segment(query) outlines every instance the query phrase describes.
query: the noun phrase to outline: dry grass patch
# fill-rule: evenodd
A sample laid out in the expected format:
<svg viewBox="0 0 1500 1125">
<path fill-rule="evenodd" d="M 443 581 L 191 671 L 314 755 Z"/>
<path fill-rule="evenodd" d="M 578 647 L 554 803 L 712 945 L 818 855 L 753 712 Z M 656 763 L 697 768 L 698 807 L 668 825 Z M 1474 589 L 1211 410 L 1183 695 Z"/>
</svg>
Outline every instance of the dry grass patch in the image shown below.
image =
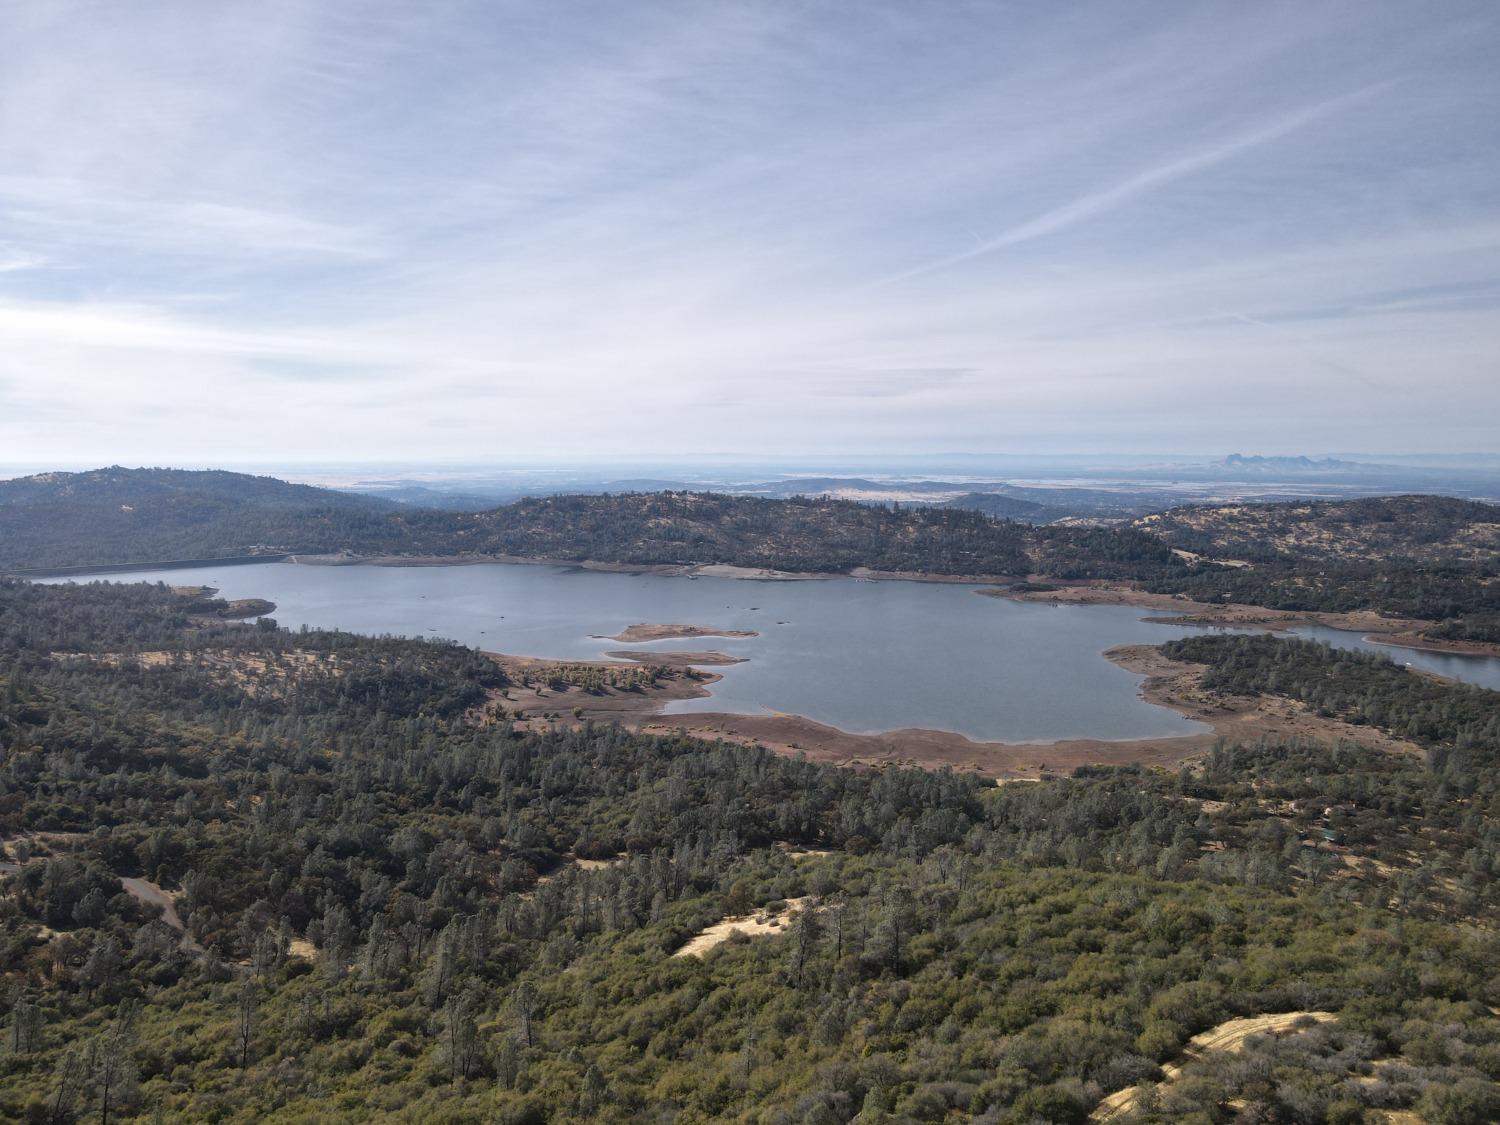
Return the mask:
<svg viewBox="0 0 1500 1125">
<path fill-rule="evenodd" d="M 742 934 L 748 938 L 783 932 L 787 923 L 808 901 L 808 896 L 786 900 L 786 908 L 782 913 L 771 914 L 764 911 L 751 915 L 727 917 L 701 931 L 675 952 L 673 956 L 702 956 L 712 949 L 727 941 L 736 934 Z"/>
</svg>

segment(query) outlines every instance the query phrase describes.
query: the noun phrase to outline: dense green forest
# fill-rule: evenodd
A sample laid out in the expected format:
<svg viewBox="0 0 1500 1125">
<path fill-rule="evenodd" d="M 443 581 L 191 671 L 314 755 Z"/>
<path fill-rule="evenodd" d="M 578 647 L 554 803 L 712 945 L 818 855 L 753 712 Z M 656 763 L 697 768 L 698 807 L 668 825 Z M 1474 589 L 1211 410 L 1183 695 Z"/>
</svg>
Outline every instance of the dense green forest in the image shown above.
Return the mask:
<svg viewBox="0 0 1500 1125">
<path fill-rule="evenodd" d="M 520 731 L 492 710 L 505 678 L 489 659 L 456 645 L 218 623 L 204 605 L 157 586 L 42 587 L 0 579 L 0 830 L 12 869 L 0 882 L 0 1118 L 28 1121 L 415 1121 L 1078 1122 L 1111 1090 L 1155 1080 L 1188 1037 L 1233 1016 L 1304 1010 L 1334 1013 L 1334 1022 L 1193 1064 L 1137 1101 L 1136 1121 L 1354 1122 L 1405 1107 L 1440 1125 L 1493 1121 L 1500 1112 L 1500 949 L 1496 942 L 1496 694 L 1420 680 L 1394 665 L 1277 640 L 1182 642 L 1219 691 L 1277 691 L 1415 738 L 1430 760 L 1390 758 L 1351 744 L 1222 746 L 1193 771 L 1083 770 L 1073 778 L 998 787 L 976 777 L 914 770 L 846 771 L 739 747 L 597 727 Z M 779 935 L 731 940 L 700 957 L 672 955 L 704 925 L 755 910 L 785 919 Z M 174 900 L 169 916 L 150 900 L 157 887 Z"/>
</svg>

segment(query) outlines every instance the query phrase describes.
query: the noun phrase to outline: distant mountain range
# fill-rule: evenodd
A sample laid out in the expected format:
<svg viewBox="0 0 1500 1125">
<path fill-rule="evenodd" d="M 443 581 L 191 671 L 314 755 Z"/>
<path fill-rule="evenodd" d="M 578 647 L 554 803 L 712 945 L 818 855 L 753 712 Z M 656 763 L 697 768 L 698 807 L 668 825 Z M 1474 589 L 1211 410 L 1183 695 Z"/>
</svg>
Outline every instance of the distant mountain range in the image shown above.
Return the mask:
<svg viewBox="0 0 1500 1125">
<path fill-rule="evenodd" d="M 1315 459 L 1304 456 L 1247 456 L 1236 453 L 1217 463 L 1227 468 L 1255 472 L 1273 471 L 1281 473 L 1347 471 L 1363 471 L 1386 468 L 1387 466 L 1329 458 Z"/>
</svg>

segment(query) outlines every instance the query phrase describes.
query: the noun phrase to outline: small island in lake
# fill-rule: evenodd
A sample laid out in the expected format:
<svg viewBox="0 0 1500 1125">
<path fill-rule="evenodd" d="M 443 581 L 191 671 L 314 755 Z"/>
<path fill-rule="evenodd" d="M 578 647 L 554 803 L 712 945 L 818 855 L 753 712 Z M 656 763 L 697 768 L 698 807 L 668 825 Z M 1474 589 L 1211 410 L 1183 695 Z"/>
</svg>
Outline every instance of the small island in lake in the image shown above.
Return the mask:
<svg viewBox="0 0 1500 1125">
<path fill-rule="evenodd" d="M 741 638 L 751 638 L 759 635 L 756 631 L 727 629 L 685 624 L 658 624 L 640 623 L 631 625 L 618 634 L 602 638 L 624 643 L 634 643 L 670 639 L 682 639 L 706 637 Z"/>
</svg>

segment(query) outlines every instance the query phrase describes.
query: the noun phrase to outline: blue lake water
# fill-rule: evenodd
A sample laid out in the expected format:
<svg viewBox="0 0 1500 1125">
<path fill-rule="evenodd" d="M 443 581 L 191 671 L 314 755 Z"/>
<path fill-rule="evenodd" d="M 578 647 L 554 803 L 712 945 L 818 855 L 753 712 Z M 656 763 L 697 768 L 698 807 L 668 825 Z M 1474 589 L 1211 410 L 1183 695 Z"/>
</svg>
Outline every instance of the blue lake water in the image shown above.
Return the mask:
<svg viewBox="0 0 1500 1125">
<path fill-rule="evenodd" d="M 448 638 L 491 651 L 561 659 L 601 659 L 607 650 L 718 651 L 747 658 L 745 663 L 713 669 L 723 675 L 708 698 L 675 703 L 670 710 L 800 714 L 857 733 L 915 727 L 956 731 L 981 740 L 1024 742 L 1082 738 L 1136 739 L 1199 732 L 1205 727 L 1139 698 L 1140 678 L 1102 658 L 1103 651 L 1120 644 L 1157 643 L 1186 634 L 1185 627 L 1142 621 L 1142 609 L 1119 606 L 1057 606 L 986 597 L 961 584 L 853 580 L 763 581 L 606 573 L 566 567 L 498 564 L 430 567 L 322 566 L 270 563 L 166 570 L 102 576 L 111 580 L 214 585 L 225 598 L 263 597 L 275 602 L 277 622 L 368 633 Z M 1500 689 L 1500 661 L 1368 646 L 1355 634 L 1310 628 L 1303 633 L 1347 647 L 1374 647 L 1413 665 Z M 758 632 L 757 637 L 677 639 L 630 645 L 603 638 L 636 623 L 679 623 Z"/>
</svg>

